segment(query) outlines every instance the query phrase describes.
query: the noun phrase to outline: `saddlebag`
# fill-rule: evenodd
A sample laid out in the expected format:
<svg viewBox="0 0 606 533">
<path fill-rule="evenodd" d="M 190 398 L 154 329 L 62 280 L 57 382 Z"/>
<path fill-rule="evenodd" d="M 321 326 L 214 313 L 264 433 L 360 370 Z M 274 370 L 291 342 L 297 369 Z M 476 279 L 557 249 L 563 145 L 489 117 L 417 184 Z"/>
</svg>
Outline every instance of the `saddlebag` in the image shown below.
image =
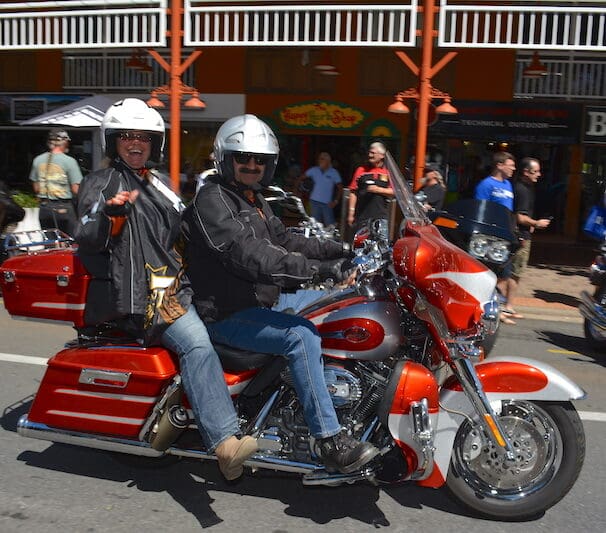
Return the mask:
<svg viewBox="0 0 606 533">
<path fill-rule="evenodd" d="M 75 347 L 62 350 L 49 360 L 47 369 L 28 416 L 29 421 L 53 427 L 81 432 L 104 434 L 129 438 L 136 438 L 166 386 L 178 372 L 176 362 L 168 351 L 160 347 L 143 348 L 137 345 L 125 346 L 106 345 L 102 346 Z"/>
<path fill-rule="evenodd" d="M 78 327 L 83 326 L 87 295 L 91 277 L 85 269 L 73 248 L 45 249 L 35 253 L 19 254 L 9 258 L 0 267 L 0 281 L 5 307 L 11 316 L 66 322 Z"/>
</svg>

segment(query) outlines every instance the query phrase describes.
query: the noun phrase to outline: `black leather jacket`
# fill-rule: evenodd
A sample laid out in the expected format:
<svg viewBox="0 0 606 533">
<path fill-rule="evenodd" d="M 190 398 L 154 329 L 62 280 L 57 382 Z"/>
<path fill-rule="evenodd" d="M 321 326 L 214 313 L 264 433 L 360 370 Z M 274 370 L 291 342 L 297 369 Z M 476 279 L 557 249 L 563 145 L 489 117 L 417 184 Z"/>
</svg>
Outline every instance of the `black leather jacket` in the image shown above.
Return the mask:
<svg viewBox="0 0 606 533">
<path fill-rule="evenodd" d="M 103 270 L 109 268 L 109 278 L 112 284 L 115 311 L 121 315 L 144 315 L 149 301 L 149 296 L 154 282 L 161 282 L 161 278 L 175 276 L 180 267 L 180 260 L 173 247 L 176 238 L 179 234 L 180 216 L 178 209 L 152 184 L 138 176 L 124 164 L 118 164 L 116 169 L 112 167 L 94 172 L 85 177 L 80 186 L 78 197 L 78 223 L 75 235 L 84 264 L 95 277 L 104 277 Z M 125 219 L 120 230 L 112 236 L 112 231 L 119 222 L 118 218 L 108 216 L 105 212 L 105 202 L 120 190 L 132 190 L 139 189 L 139 195 Z"/>
<path fill-rule="evenodd" d="M 185 272 L 193 290 L 193 299 L 201 318 L 220 320 L 240 310 L 255 306 L 270 307 L 277 301 L 282 288 L 296 288 L 303 282 L 312 278 L 317 270 L 318 260 L 339 258 L 343 256 L 343 245 L 335 241 L 322 241 L 287 232 L 285 227 L 259 192 L 255 192 L 254 206 L 235 188 L 218 183 L 219 178 L 215 176 L 214 181 L 207 182 L 198 192 L 193 203 L 184 211 L 182 225 L 185 241 L 184 260 Z"/>
</svg>

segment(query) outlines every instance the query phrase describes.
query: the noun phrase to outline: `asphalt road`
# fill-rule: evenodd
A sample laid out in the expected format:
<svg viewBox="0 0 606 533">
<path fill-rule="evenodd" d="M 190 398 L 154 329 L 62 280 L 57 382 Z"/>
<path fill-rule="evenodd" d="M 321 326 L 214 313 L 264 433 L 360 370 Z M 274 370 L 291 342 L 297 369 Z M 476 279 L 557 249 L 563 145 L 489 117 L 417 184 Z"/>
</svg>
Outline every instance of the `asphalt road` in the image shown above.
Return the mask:
<svg viewBox="0 0 606 533">
<path fill-rule="evenodd" d="M 69 327 L 10 320 L 1 308 L 0 320 L 0 532 L 129 532 L 176 529 L 183 533 L 207 528 L 220 532 L 249 531 L 286 532 L 323 531 L 354 532 L 382 529 L 387 531 L 444 532 L 449 531 L 490 532 L 593 532 L 606 530 L 606 517 L 603 511 L 606 468 L 602 448 L 606 435 L 606 359 L 590 352 L 584 342 L 580 324 L 530 320 L 520 321 L 516 327 L 502 328 L 494 354 L 528 356 L 547 361 L 579 383 L 589 394 L 587 399 L 575 402 L 583 417 L 587 440 L 587 452 L 584 469 L 572 490 L 561 502 L 538 519 L 520 524 L 489 521 L 470 516 L 449 499 L 445 491 L 419 488 L 411 484 L 384 489 L 362 484 L 338 488 L 304 488 L 296 476 L 271 473 L 247 474 L 239 484 L 227 485 L 214 465 L 185 459 L 167 467 L 155 462 L 136 465 L 109 453 L 22 438 L 15 433 L 16 421 L 26 411 L 44 371 L 44 360 L 74 335 Z M 8 354 L 27 356 L 11 358 Z"/>
</svg>

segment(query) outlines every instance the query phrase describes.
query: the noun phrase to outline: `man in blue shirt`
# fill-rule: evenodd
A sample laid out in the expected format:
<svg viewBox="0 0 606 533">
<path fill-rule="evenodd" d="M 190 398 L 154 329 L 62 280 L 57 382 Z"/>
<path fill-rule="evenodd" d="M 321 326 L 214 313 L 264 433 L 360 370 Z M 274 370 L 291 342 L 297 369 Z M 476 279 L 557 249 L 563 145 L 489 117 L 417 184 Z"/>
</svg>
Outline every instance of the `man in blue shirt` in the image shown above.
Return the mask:
<svg viewBox="0 0 606 533">
<path fill-rule="evenodd" d="M 311 216 L 326 226 L 335 224 L 334 208 L 339 202 L 342 192 L 342 181 L 339 173 L 332 165 L 332 160 L 330 154 L 326 152 L 321 152 L 318 156 L 317 165 L 304 172 L 300 179 L 309 178 L 313 181 L 313 187 L 310 194 Z"/>
<path fill-rule="evenodd" d="M 513 186 L 509 180 L 513 175 L 516 169 L 515 159 L 512 154 L 505 152 L 496 152 L 493 157 L 493 166 L 492 175 L 488 176 L 478 183 L 475 190 L 475 198 L 479 200 L 486 200 L 501 204 L 507 208 L 513 213 L 514 207 L 514 199 Z M 511 274 L 511 262 L 499 274 L 497 285 L 502 297 L 502 309 L 509 305 L 509 289 L 512 283 Z M 510 324 L 516 324 L 512 317 L 501 313 L 500 318 L 503 323 Z M 515 318 L 523 318 L 522 315 L 516 314 Z"/>
<path fill-rule="evenodd" d="M 515 160 L 512 154 L 505 152 L 496 152 L 493 157 L 493 166 L 492 175 L 488 176 L 478 183 L 475 190 L 475 198 L 479 200 L 489 200 L 503 205 L 513 212 L 514 206 L 514 196 L 512 184 L 509 180 L 513 175 L 516 169 Z"/>
</svg>

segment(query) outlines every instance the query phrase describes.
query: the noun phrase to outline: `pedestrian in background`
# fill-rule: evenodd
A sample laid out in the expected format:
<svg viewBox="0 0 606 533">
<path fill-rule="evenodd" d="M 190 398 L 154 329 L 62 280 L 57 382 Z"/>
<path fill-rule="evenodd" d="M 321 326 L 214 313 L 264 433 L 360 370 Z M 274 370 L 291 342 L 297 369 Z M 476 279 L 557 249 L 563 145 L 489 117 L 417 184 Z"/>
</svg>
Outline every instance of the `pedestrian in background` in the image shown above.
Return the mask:
<svg viewBox="0 0 606 533">
<path fill-rule="evenodd" d="M 49 150 L 37 156 L 33 161 L 29 178 L 32 182 L 34 192 L 40 200 L 39 220 L 42 229 L 58 228 L 69 235 L 73 235 L 76 224 L 76 214 L 74 201 L 77 196 L 79 185 L 83 178 L 81 171 L 76 160 L 68 155 L 70 138 L 66 131 L 58 127 L 49 131 L 47 143 Z"/>
<path fill-rule="evenodd" d="M 385 155 L 387 151 L 386 147 L 382 142 L 376 141 L 369 146 L 367 163 L 360 166 L 355 170 L 349 187 L 350 191 L 347 219 L 348 224 L 353 227 L 354 233 L 370 221 L 376 219 L 384 219 L 387 223 L 388 217 L 388 201 L 394 195 L 390 180 L 389 172 L 384 164 Z"/>
<path fill-rule="evenodd" d="M 535 199 L 535 186 L 541 175 L 541 166 L 538 158 L 526 157 L 520 161 L 521 172 L 516 180 L 514 188 L 514 211 L 519 233 L 520 245 L 512 260 L 512 269 L 511 276 L 508 282 L 508 302 L 502 309 L 502 313 L 506 314 L 510 319 L 525 317 L 515 311 L 511 304 L 517 291 L 521 275 L 528 264 L 531 247 L 531 237 L 535 230 L 547 228 L 551 222 L 549 218 L 534 219 L 533 214 Z"/>
<path fill-rule="evenodd" d="M 441 210 L 445 201 L 446 191 L 446 187 L 443 177 L 439 171 L 433 167 L 427 167 L 425 170 L 423 180 L 423 185 L 420 191 L 424 193 L 426 197 L 424 204 L 425 211 L 428 211 L 432 209 Z"/>
<path fill-rule="evenodd" d="M 491 174 L 478 183 L 475 190 L 475 198 L 479 200 L 484 200 L 496 202 L 506 207 L 513 215 L 514 203 L 514 196 L 513 187 L 510 179 L 513 175 L 516 169 L 515 159 L 512 154 L 505 152 L 496 152 L 493 157 L 493 166 Z M 511 262 L 498 274 L 497 287 L 500 293 L 500 297 L 501 309 L 508 307 L 510 300 L 509 293 L 511 286 L 512 267 Z M 503 313 L 499 316 L 502 322 L 508 324 L 515 324 L 515 320 Z"/>
<path fill-rule="evenodd" d="M 299 184 L 304 180 L 308 180 L 310 187 L 309 195 L 311 208 L 311 216 L 317 221 L 322 223 L 326 226 L 335 224 L 334 208 L 338 205 L 341 197 L 343 187 L 341 177 L 339 173 L 332 165 L 332 160 L 331 155 L 327 152 L 320 152 L 317 159 L 317 165 L 312 167 L 307 170 L 299 177 L 296 189 L 299 190 Z"/>
</svg>

